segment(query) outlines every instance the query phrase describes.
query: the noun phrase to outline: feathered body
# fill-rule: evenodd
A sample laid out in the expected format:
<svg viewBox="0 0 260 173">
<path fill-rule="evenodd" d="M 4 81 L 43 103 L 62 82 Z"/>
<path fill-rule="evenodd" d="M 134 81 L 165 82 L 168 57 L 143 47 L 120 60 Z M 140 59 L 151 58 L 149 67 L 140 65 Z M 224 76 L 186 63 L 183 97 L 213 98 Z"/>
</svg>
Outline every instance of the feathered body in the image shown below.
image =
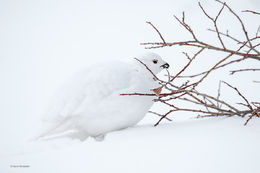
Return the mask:
<svg viewBox="0 0 260 173">
<path fill-rule="evenodd" d="M 153 75 L 148 71 L 144 65 L 133 59 L 133 63 L 129 63 L 117 61 L 108 63 L 93 65 L 75 76 L 64 85 L 54 97 L 50 107 L 44 117 L 46 122 L 49 124 L 47 130 L 39 138 L 44 138 L 61 134 L 83 140 L 90 136 L 94 137 L 98 140 L 102 140 L 105 134 L 111 131 L 119 130 L 125 128 L 135 125 L 142 119 L 153 104 L 153 99 L 156 97 L 133 96 L 121 96 L 122 93 L 152 93 L 151 89 L 153 89 L 159 86 L 158 82 L 154 80 Z M 140 60 L 148 66 L 155 74 L 162 70 L 162 66 L 166 63 L 157 54 L 149 53 L 140 57 Z"/>
</svg>

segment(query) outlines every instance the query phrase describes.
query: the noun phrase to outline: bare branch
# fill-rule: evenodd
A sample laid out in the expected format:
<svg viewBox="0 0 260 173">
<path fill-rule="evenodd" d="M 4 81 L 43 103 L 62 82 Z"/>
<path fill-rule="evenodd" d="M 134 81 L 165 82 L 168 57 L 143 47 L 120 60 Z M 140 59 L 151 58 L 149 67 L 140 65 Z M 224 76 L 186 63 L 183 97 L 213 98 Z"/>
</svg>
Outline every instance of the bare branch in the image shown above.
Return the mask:
<svg viewBox="0 0 260 173">
<path fill-rule="evenodd" d="M 252 71 L 260 71 L 260 69 L 240 69 L 238 70 L 234 70 L 230 71 L 231 75 L 232 75 L 238 72 Z"/>
<path fill-rule="evenodd" d="M 159 124 L 164 118 L 167 118 L 165 117 L 174 111 L 175 110 L 171 110 L 169 111 L 159 119 L 159 120 L 154 126 L 160 125 Z"/>
<path fill-rule="evenodd" d="M 181 20 L 177 17 L 174 15 L 174 18 L 189 32 L 190 32 L 190 33 L 192 36 L 195 42 L 196 41 L 197 43 L 198 40 L 190 26 L 185 23 L 185 14 L 183 11 L 182 15 L 183 13 L 182 18 L 182 20 Z M 167 46 L 173 46 L 171 45 L 167 44 L 169 45 Z"/>
<path fill-rule="evenodd" d="M 217 15 L 213 17 L 207 13 L 207 10 L 199 2 L 198 5 L 204 15 L 211 21 L 214 26 L 214 29 L 207 29 L 217 34 L 216 40 L 220 43 L 219 47 L 199 39 L 199 37 L 185 20 L 185 14 L 183 11 L 181 19 L 175 16 L 174 17 L 183 28 L 191 35 L 191 39 L 185 41 L 171 42 L 166 42 L 159 30 L 150 22 L 146 22 L 153 27 L 161 38 L 162 42 L 153 42 L 141 43 L 147 49 L 151 49 L 175 46 L 184 46 L 187 48 L 199 48 L 199 50 L 192 56 L 188 54 L 186 49 L 183 53 L 188 60 L 188 62 L 174 75 L 170 75 L 169 70 L 167 73 L 168 81 L 164 81 L 157 78 L 147 66 L 139 60 L 154 77 L 154 79 L 160 83 L 161 87 L 154 89 L 157 93 L 126 93 L 120 95 L 129 96 L 142 96 L 146 97 L 149 96 L 156 97 L 153 102 L 158 102 L 167 106 L 168 108 L 167 112 L 163 115 L 155 112 L 150 112 L 161 117 L 155 124 L 155 126 L 159 125 L 162 120 L 167 118 L 168 115 L 174 112 L 184 111 L 188 112 L 199 113 L 197 117 L 232 116 L 236 116 L 243 117 L 248 116 L 245 125 L 254 117 L 260 117 L 260 102 L 249 102 L 249 99 L 244 95 L 235 87 L 224 81 L 220 81 L 219 84 L 216 97 L 199 90 L 197 86 L 200 84 L 205 83 L 205 79 L 209 77 L 212 72 L 218 69 L 222 69 L 236 63 L 241 63 L 248 59 L 260 61 L 259 41 L 260 37 L 258 35 L 260 31 L 260 27 L 258 27 L 255 37 L 250 38 L 243 22 L 230 6 L 220 0 L 216 0 L 216 2 L 222 4 L 221 8 L 217 11 Z M 192 62 L 196 59 L 198 59 L 202 52 L 207 52 L 207 50 L 214 50 L 217 52 L 223 52 L 228 53 L 214 64 L 206 70 L 197 74 L 193 74 L 186 76 L 181 75 L 186 72 L 189 67 L 191 69 Z M 238 20 L 241 26 L 242 35 L 246 38 L 243 40 L 238 39 L 235 37 L 230 35 L 228 32 L 224 33 L 219 31 L 220 16 L 225 9 L 228 9 L 228 12 Z M 243 106 L 242 109 L 235 104 L 231 104 L 223 98 L 221 84 L 222 82 L 235 91 L 241 99 L 242 97 L 243 103 L 237 103 Z M 241 72 L 253 71 L 252 72 L 260 71 L 258 68 L 252 68 L 243 68 L 229 71 L 233 74 Z M 237 48 L 226 48 L 227 42 L 224 43 L 223 36 L 235 41 Z M 180 107 L 175 104 L 174 100 L 188 103 L 189 107 Z M 178 80 L 185 77 L 189 79 L 178 84 Z M 243 12 L 247 12 L 258 15 L 258 12 L 247 10 Z M 160 93 L 163 87 L 167 92 Z M 253 81 L 256 83 L 260 83 L 259 81 Z"/>
<path fill-rule="evenodd" d="M 256 108 L 252 113 L 250 117 L 249 115 L 249 117 L 246 121 L 244 125 L 246 126 L 251 119 L 255 116 L 258 116 L 259 118 L 260 105 L 258 108 L 257 106 L 257 110 Z"/>
<path fill-rule="evenodd" d="M 208 15 L 200 3 L 200 2 L 198 3 L 200 8 L 201 8 L 203 12 L 214 24 L 215 29 L 218 37 L 218 39 L 220 42 L 223 48 L 223 49 L 227 49 L 226 48 L 223 42 L 221 37 L 220 36 L 219 29 L 218 31 L 217 21 L 219 17 L 225 6 L 225 2 L 222 7 L 219 11 L 217 15 L 214 19 Z"/>
<path fill-rule="evenodd" d="M 189 67 L 192 61 L 206 48 L 201 48 L 197 53 L 196 52 L 192 58 L 189 57 L 187 53 L 184 54 L 188 57 L 189 61 L 183 68 L 183 69 L 176 74 L 170 81 L 171 82 L 175 79 L 182 73 L 188 68 L 186 67 Z"/>
<path fill-rule="evenodd" d="M 260 15 L 260 13 L 255 11 L 249 10 L 244 10 L 241 12 L 247 12 L 255 14 Z"/>
<path fill-rule="evenodd" d="M 243 94 L 242 96 L 242 93 L 235 87 L 234 87 L 228 83 L 224 81 L 221 81 L 224 83 L 228 86 L 236 91 L 239 95 L 247 104 L 248 108 L 250 108 L 250 110 L 254 110 L 253 109 L 249 102 Z"/>
<path fill-rule="evenodd" d="M 165 45 L 166 45 L 165 39 L 163 37 L 157 28 L 150 22 L 145 22 L 148 24 L 152 26 L 156 31 Z"/>
<path fill-rule="evenodd" d="M 251 42 L 249 38 L 247 30 L 246 30 L 243 22 L 239 16 L 225 3 L 219 0 L 216 0 L 216 2 L 218 2 L 222 4 L 229 9 L 230 12 L 237 18 L 240 23 L 242 27 L 242 29 L 246 37 L 248 43 L 249 43 L 251 49 L 253 47 Z"/>
<path fill-rule="evenodd" d="M 228 32 L 226 33 L 219 32 L 219 34 L 231 39 L 239 44 L 244 44 L 242 42 L 235 38 L 230 35 L 229 34 Z M 258 50 L 254 49 L 251 49 L 254 51 L 258 54 L 260 54 L 260 52 Z M 260 38 L 260 37 L 256 36 L 255 38 L 249 40 L 251 40 L 252 41 L 256 39 Z M 208 29 L 208 30 L 212 32 L 216 32 L 216 30 Z M 247 45 L 244 45 L 249 48 L 251 48 Z"/>
<path fill-rule="evenodd" d="M 133 58 L 142 64 L 153 76 L 155 80 L 161 81 L 148 67 L 147 65 L 137 58 Z"/>
<path fill-rule="evenodd" d="M 153 114 L 160 116 L 160 117 L 164 116 L 156 112 L 150 111 L 147 112 Z M 167 117 L 164 118 L 168 120 L 168 121 L 172 121 L 173 120 Z"/>
<path fill-rule="evenodd" d="M 220 68 L 222 68 L 231 64 L 240 62 L 246 59 L 245 57 L 235 60 L 233 60 L 227 63 L 217 66 L 214 70 L 216 70 Z M 178 76 L 178 78 L 193 78 L 199 76 L 200 76 L 207 73 L 208 71 L 208 70 L 197 74 L 186 76 Z"/>
</svg>

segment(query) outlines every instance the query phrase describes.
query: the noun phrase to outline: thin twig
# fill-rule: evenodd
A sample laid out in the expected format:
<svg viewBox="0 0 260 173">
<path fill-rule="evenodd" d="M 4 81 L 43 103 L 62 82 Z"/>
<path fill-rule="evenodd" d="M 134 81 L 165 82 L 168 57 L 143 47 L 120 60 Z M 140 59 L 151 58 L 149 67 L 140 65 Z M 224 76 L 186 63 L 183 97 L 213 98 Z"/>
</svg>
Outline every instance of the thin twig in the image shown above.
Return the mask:
<svg viewBox="0 0 260 173">
<path fill-rule="evenodd" d="M 238 70 L 234 70 L 230 71 L 231 76 L 232 75 L 239 72 L 252 71 L 260 71 L 260 69 L 240 69 Z"/>
<path fill-rule="evenodd" d="M 160 116 L 160 117 L 164 116 L 156 112 L 150 111 L 147 112 L 153 114 Z M 164 118 L 168 120 L 168 121 L 172 121 L 173 120 L 167 117 Z"/>
<path fill-rule="evenodd" d="M 258 116 L 259 118 L 260 105 L 258 108 L 257 106 L 257 110 L 256 108 L 252 113 L 250 117 L 249 115 L 249 117 L 246 121 L 244 125 L 246 126 L 251 119 L 255 116 Z"/>
<path fill-rule="evenodd" d="M 151 70 L 147 65 L 137 58 L 133 58 L 142 64 L 153 76 L 155 80 L 160 81 L 161 81 Z"/>
<path fill-rule="evenodd" d="M 215 27 L 218 38 L 218 39 L 220 42 L 223 48 L 223 49 L 227 49 L 226 48 L 223 41 L 222 42 L 222 38 L 220 36 L 219 29 L 218 31 L 217 21 L 225 6 L 225 2 L 222 7 L 219 11 L 217 15 L 214 19 L 208 15 L 202 6 L 200 2 L 199 3 L 198 2 L 199 6 L 205 15 L 214 23 L 214 27 Z"/>
<path fill-rule="evenodd" d="M 189 67 L 192 61 L 206 48 L 201 48 L 197 53 L 196 52 L 192 58 L 189 58 L 188 54 L 184 54 L 188 57 L 189 61 L 182 69 L 183 70 L 181 70 L 169 81 L 171 82 L 175 79 L 182 73 L 188 68 L 186 67 Z"/>
<path fill-rule="evenodd" d="M 249 10 L 244 10 L 241 12 L 247 12 L 255 14 L 260 15 L 260 13 L 255 11 Z"/>
<path fill-rule="evenodd" d="M 153 125 L 155 126 L 159 125 L 160 122 L 165 118 L 167 118 L 165 117 L 174 111 L 175 110 L 171 110 L 169 111 L 159 119 L 159 121 L 155 124 Z"/>
<path fill-rule="evenodd" d="M 183 28 L 191 35 L 191 39 L 186 41 L 170 42 L 166 42 L 159 30 L 150 22 L 146 22 L 152 26 L 161 38 L 162 42 L 154 42 L 140 43 L 147 49 L 151 49 L 175 46 L 185 46 L 193 48 L 200 48 L 192 57 L 185 50 L 184 55 L 187 57 L 188 61 L 175 75 L 170 75 L 168 71 L 167 72 L 168 81 L 163 81 L 154 76 L 154 79 L 158 81 L 161 86 L 165 88 L 166 92 L 160 93 L 132 93 L 122 94 L 120 95 L 137 96 L 151 96 L 156 97 L 153 102 L 158 102 L 167 106 L 169 110 L 164 115 L 154 112 L 153 113 L 161 117 L 154 126 L 157 126 L 165 117 L 165 120 L 170 113 L 181 111 L 199 113 L 198 117 L 227 116 L 238 116 L 243 117 L 249 115 L 245 125 L 254 117 L 260 117 L 260 102 L 251 102 L 235 87 L 223 81 L 220 82 L 217 92 L 217 96 L 212 96 L 206 93 L 199 91 L 197 86 L 203 83 L 214 70 L 221 69 L 235 63 L 243 62 L 248 59 L 260 60 L 260 52 L 258 49 L 260 45 L 259 41 L 260 37 L 258 34 L 260 31 L 260 26 L 257 30 L 255 37 L 250 38 L 245 26 L 240 17 L 224 2 L 220 0 L 215 0 L 222 5 L 215 17 L 210 16 L 201 4 L 200 2 L 198 5 L 203 13 L 214 25 L 214 30 L 210 29 L 208 30 L 217 33 L 217 40 L 220 42 L 221 46 L 216 46 L 204 41 L 200 40 L 198 34 L 186 23 L 184 11 L 181 18 L 174 16 L 174 17 Z M 195 58 L 199 56 L 201 52 L 205 52 L 208 50 L 214 50 L 218 52 L 224 52 L 229 53 L 219 60 L 211 67 L 207 70 L 198 74 L 194 74 L 187 76 L 181 76 L 191 65 Z M 219 31 L 219 24 L 220 16 L 226 8 L 239 22 L 242 28 L 241 29 L 246 39 L 240 41 L 240 40 L 232 36 L 228 32 L 224 33 Z M 220 99 L 222 89 L 221 87 L 221 83 L 225 83 L 229 87 L 235 90 L 238 95 L 243 99 L 243 103 L 238 103 L 239 105 L 246 106 L 238 109 L 236 105 L 232 105 L 223 98 Z M 221 37 L 226 37 L 236 42 L 239 47 L 235 49 L 226 47 L 227 43 Z M 254 71 L 259 71 L 260 69 L 247 68 L 245 69 L 231 70 L 231 75 L 239 72 Z M 176 106 L 174 100 L 188 103 L 192 105 L 191 107 L 180 107 Z M 176 84 L 178 78 L 186 77 L 190 79 L 179 85 Z M 155 76 L 149 68 L 141 62 L 147 69 Z M 258 13 L 249 10 L 243 12 Z M 194 77 L 201 77 L 195 81 Z M 193 106 L 200 106 L 201 110 L 197 107 L 193 108 Z M 259 83 L 259 81 L 255 81 L 254 82 Z"/>
<path fill-rule="evenodd" d="M 252 48 L 252 44 L 249 38 L 247 30 L 246 30 L 243 22 L 239 16 L 225 3 L 219 0 L 216 0 L 216 2 L 218 2 L 222 4 L 229 9 L 230 12 L 237 18 L 241 25 L 243 31 L 246 37 L 248 44 L 249 42 L 250 48 Z"/>
<path fill-rule="evenodd" d="M 219 32 L 219 34 L 231 39 L 232 40 L 238 43 L 239 44 L 243 44 L 243 43 L 234 37 L 232 36 L 227 32 L 228 33 Z M 254 51 L 258 54 L 260 55 L 260 52 L 258 50 L 254 49 L 251 49 Z M 209 30 L 207 31 L 216 32 L 216 30 L 211 29 L 207 29 Z M 256 39 L 260 38 L 260 37 L 256 36 L 253 40 L 252 38 L 251 41 Z M 251 48 L 247 45 L 244 45 L 249 48 Z"/>
<path fill-rule="evenodd" d="M 163 37 L 159 31 L 152 23 L 147 21 L 146 23 L 152 26 L 156 31 L 165 45 L 166 45 L 165 39 Z"/>
<path fill-rule="evenodd" d="M 222 81 L 222 82 L 231 88 L 235 90 L 242 99 L 246 102 L 249 109 L 252 110 L 253 110 L 252 106 L 251 105 L 244 95 L 235 87 L 234 87 L 228 83 L 224 81 Z"/>
</svg>

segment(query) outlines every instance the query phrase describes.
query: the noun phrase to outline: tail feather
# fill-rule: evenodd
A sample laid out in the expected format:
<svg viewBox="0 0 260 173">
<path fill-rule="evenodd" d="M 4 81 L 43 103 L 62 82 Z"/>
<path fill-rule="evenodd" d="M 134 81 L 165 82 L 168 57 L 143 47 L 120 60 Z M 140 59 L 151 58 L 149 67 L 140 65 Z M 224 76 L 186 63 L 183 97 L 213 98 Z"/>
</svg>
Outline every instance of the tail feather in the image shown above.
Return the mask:
<svg viewBox="0 0 260 173">
<path fill-rule="evenodd" d="M 53 125 L 47 130 L 40 135 L 35 138 L 35 140 L 38 140 L 51 137 L 52 136 L 58 135 L 70 130 L 73 130 L 73 125 L 71 121 L 70 122 L 71 118 L 72 117 L 66 117 L 66 118 L 57 124 Z"/>
<path fill-rule="evenodd" d="M 70 116 L 72 117 L 67 117 L 58 123 L 55 123 L 55 125 L 53 125 L 47 130 L 40 135 L 33 139 L 36 140 L 48 140 L 60 138 L 64 137 L 68 137 L 74 139 L 78 139 L 82 141 L 83 141 L 89 137 L 89 134 L 83 129 L 76 125 L 77 120 L 77 116 Z"/>
</svg>

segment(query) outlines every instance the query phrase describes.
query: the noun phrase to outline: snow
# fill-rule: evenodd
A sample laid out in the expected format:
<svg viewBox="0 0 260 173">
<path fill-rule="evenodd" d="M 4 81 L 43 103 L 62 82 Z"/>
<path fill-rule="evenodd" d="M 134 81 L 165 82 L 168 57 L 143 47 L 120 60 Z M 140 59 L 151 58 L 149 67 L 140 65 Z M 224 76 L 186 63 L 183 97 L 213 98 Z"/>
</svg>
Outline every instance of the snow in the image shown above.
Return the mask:
<svg viewBox="0 0 260 173">
<path fill-rule="evenodd" d="M 157 128 L 152 125 L 159 119 L 154 115 L 148 114 L 137 126 L 120 131 L 110 133 L 102 143 L 91 139 L 81 142 L 77 140 L 61 139 L 53 141 L 39 142 L 28 141 L 38 128 L 41 115 L 54 91 L 71 75 L 87 65 L 105 61 L 110 57 L 116 59 L 129 58 L 145 50 L 138 43 L 149 41 L 158 41 L 159 37 L 151 27 L 144 22 L 150 21 L 157 26 L 167 41 L 185 40 L 188 36 L 173 18 L 173 14 L 180 16 L 182 11 L 186 10 L 186 19 L 193 27 L 195 32 L 201 34 L 201 38 L 217 44 L 214 40 L 215 34 L 207 34 L 202 30 L 212 26 L 208 24 L 207 18 L 203 17 L 196 3 L 192 0 L 178 1 L 167 0 L 163 1 L 109 1 L 85 1 L 81 0 L 71 1 L 31 0 L 19 1 L 0 1 L 0 114 L 2 118 L 0 125 L 0 172 L 6 173 L 27 172 L 66 172 L 144 172 L 213 173 L 245 172 L 256 173 L 260 172 L 258 164 L 260 153 L 260 121 L 254 118 L 246 127 L 242 125 L 247 120 L 238 117 L 226 118 L 215 118 L 195 119 L 193 115 L 182 112 L 170 116 L 172 122 L 163 121 Z M 219 78 L 240 86 L 240 90 L 247 95 L 250 101 L 259 100 L 259 95 L 255 93 L 259 88 L 259 84 L 251 82 L 257 78 L 251 73 L 245 73 L 236 77 L 227 75 L 230 68 L 217 73 L 213 73 L 211 78 L 205 81 L 206 85 L 200 87 L 206 92 L 216 95 Z M 187 61 L 182 55 L 183 47 L 177 47 L 154 50 L 166 61 L 171 65 L 171 72 L 177 72 Z M 258 0 L 245 0 L 243 1 L 226 1 L 238 12 L 245 9 L 260 11 L 260 5 Z M 204 69 L 218 59 L 220 54 L 216 57 L 216 52 L 210 52 L 200 58 L 205 62 L 203 66 L 197 61 L 191 70 L 195 73 Z M 220 18 L 224 27 L 235 26 L 229 32 L 243 39 L 239 24 L 233 21 L 233 17 Z M 246 23 L 249 29 L 253 34 L 260 23 L 250 21 L 260 21 L 251 15 L 243 13 L 242 18 Z M 235 93 L 223 87 L 223 96 L 233 103 L 241 102 Z M 201 1 L 207 10 L 212 13 L 219 7 L 213 2 Z M 258 65 L 253 61 L 247 61 L 244 66 L 236 64 L 233 68 L 237 68 Z M 153 111 L 166 112 L 162 106 L 156 104 L 152 109 Z M 24 168 L 12 167 L 19 165 L 30 165 Z"/>
<path fill-rule="evenodd" d="M 83 143 L 76 140 L 72 141 L 63 139 L 61 140 L 35 144 L 29 144 L 30 148 L 38 151 L 25 152 L 20 154 L 16 154 L 5 156 L 1 163 L 2 172 L 76 172 L 117 172 L 169 172 L 210 172 L 214 173 L 225 172 L 249 172 L 256 173 L 260 171 L 258 164 L 260 153 L 258 149 L 260 143 L 259 138 L 260 136 L 259 121 L 254 121 L 247 128 L 241 125 L 243 121 L 239 118 L 214 118 L 210 119 L 198 119 L 180 120 L 173 123 L 164 124 L 155 128 L 150 125 L 141 125 L 121 131 L 110 133 L 103 142 L 97 142 L 93 139 L 89 139 Z M 30 165 L 30 168 L 9 168 L 13 164 L 21 164 Z"/>
</svg>

